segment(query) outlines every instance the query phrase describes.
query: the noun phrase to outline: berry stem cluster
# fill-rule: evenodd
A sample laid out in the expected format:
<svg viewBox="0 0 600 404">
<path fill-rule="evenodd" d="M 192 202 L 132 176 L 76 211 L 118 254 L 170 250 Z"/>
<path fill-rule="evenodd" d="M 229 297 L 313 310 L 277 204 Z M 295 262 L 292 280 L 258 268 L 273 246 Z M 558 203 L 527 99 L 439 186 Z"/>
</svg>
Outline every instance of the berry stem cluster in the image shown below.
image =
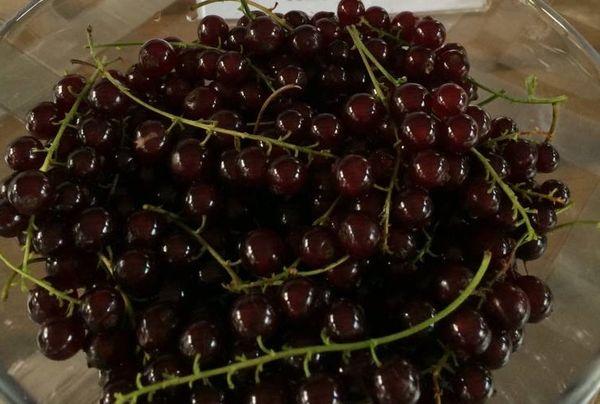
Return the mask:
<svg viewBox="0 0 600 404">
<path fill-rule="evenodd" d="M 488 250 L 484 255 L 481 263 L 476 273 L 468 285 L 455 300 L 431 318 L 408 329 L 381 337 L 350 343 L 328 343 L 319 345 L 273 351 L 254 359 L 249 359 L 237 362 L 218 368 L 196 372 L 186 376 L 168 378 L 160 382 L 144 386 L 135 391 L 125 394 L 115 394 L 116 403 L 121 404 L 134 402 L 139 398 L 161 390 L 187 384 L 217 376 L 226 376 L 229 381 L 234 374 L 244 369 L 261 367 L 268 363 L 295 356 L 313 356 L 320 353 L 349 352 L 368 349 L 374 352 L 377 347 L 385 345 L 404 339 L 427 329 L 445 318 L 459 308 L 474 292 L 486 273 L 492 255 Z"/>
<path fill-rule="evenodd" d="M 527 211 L 520 202 L 512 188 L 505 182 L 502 179 L 494 169 L 488 160 L 477 150 L 474 148 L 470 150 L 481 162 L 487 172 L 503 191 L 512 203 L 514 208 L 520 215 L 527 231 L 525 241 L 529 241 L 537 239 L 538 237 L 535 230 L 532 225 Z"/>
<path fill-rule="evenodd" d="M 263 12 L 276 22 L 278 25 L 291 31 L 293 29 L 285 20 L 274 13 L 272 9 L 250 0 L 246 0 L 242 1 L 238 0 L 206 0 L 196 4 L 191 7 L 191 10 L 196 10 L 207 5 L 215 3 L 221 3 L 227 1 L 232 1 L 240 3 L 244 6 L 251 6 Z"/>
</svg>

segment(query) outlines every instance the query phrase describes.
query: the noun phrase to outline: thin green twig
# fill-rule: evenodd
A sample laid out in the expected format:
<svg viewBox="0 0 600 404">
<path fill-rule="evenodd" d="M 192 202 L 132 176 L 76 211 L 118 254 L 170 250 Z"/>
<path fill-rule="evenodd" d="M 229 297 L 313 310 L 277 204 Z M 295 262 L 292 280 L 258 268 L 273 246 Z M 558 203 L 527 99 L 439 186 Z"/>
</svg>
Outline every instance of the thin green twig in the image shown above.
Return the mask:
<svg viewBox="0 0 600 404">
<path fill-rule="evenodd" d="M 542 97 L 532 96 L 524 98 L 512 96 L 507 94 L 504 90 L 496 90 L 489 87 L 481 83 L 472 77 L 470 77 L 467 79 L 478 87 L 492 94 L 498 98 L 504 99 L 513 103 L 526 104 L 556 104 L 564 102 L 569 98 L 564 95 L 553 97 Z"/>
<path fill-rule="evenodd" d="M 401 340 L 425 330 L 445 318 L 459 308 L 474 292 L 486 273 L 492 254 L 486 250 L 479 268 L 471 281 L 458 297 L 446 307 L 429 319 L 403 331 L 378 338 L 349 343 L 332 343 L 320 345 L 287 349 L 280 351 L 273 351 L 268 354 L 252 359 L 247 359 L 217 368 L 203 371 L 184 376 L 169 378 L 157 383 L 142 386 L 136 390 L 126 394 L 115 394 L 116 404 L 132 403 L 143 396 L 155 393 L 161 390 L 187 384 L 217 376 L 228 376 L 229 378 L 240 370 L 262 366 L 268 363 L 295 356 L 304 357 L 322 353 L 343 352 L 349 352 L 368 349 L 372 350 L 380 346 Z"/>
<path fill-rule="evenodd" d="M 273 11 L 274 10 L 269 8 L 250 0 L 246 0 L 247 5 L 251 6 L 261 11 L 262 11 L 275 21 L 279 25 L 291 31 L 293 28 L 282 18 L 276 15 Z M 240 0 L 206 0 L 191 6 L 191 10 L 195 10 L 210 4 L 219 3 L 229 1 L 240 2 Z"/>
</svg>

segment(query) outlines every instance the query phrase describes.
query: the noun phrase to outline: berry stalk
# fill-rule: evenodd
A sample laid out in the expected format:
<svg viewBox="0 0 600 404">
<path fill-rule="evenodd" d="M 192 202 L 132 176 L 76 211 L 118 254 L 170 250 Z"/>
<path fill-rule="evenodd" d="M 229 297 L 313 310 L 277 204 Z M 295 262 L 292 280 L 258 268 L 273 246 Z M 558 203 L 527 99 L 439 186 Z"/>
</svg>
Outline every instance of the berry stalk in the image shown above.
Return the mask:
<svg viewBox="0 0 600 404">
<path fill-rule="evenodd" d="M 223 367 L 198 372 L 182 377 L 172 377 L 161 382 L 145 386 L 127 394 L 115 394 L 116 404 L 133 403 L 140 397 L 151 394 L 161 390 L 181 385 L 190 384 L 200 380 L 222 375 L 230 379 L 232 375 L 243 369 L 262 367 L 268 363 L 295 356 L 313 356 L 320 353 L 349 352 L 368 349 L 373 351 L 379 346 L 385 345 L 411 336 L 430 327 L 434 324 L 442 320 L 460 307 L 474 292 L 485 275 L 491 259 L 491 253 L 486 250 L 479 268 L 471 281 L 458 297 L 451 303 L 431 318 L 403 331 L 385 336 L 351 343 L 335 343 L 275 351 L 271 351 L 267 354 L 254 359 L 240 361 Z"/>
</svg>

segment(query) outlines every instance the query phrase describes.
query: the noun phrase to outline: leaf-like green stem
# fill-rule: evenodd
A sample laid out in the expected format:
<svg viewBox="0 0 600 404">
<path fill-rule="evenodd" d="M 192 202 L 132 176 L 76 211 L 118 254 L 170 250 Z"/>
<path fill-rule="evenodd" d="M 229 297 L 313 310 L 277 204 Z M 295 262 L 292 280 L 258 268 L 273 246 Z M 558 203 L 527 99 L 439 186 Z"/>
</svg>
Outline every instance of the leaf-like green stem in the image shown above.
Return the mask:
<svg viewBox="0 0 600 404">
<path fill-rule="evenodd" d="M 395 78 L 377 59 L 370 51 L 361 40 L 359 30 L 354 26 L 348 26 L 347 29 L 351 36 L 353 40 L 354 44 L 360 52 L 362 52 L 385 77 L 389 81 L 395 86 L 398 86 L 406 82 L 405 78 L 399 79 Z"/>
<path fill-rule="evenodd" d="M 184 376 L 170 378 L 160 382 L 144 386 L 127 394 L 115 394 L 116 403 L 120 404 L 133 402 L 140 397 L 154 393 L 161 390 L 181 385 L 189 384 L 204 379 L 217 376 L 230 376 L 243 369 L 254 368 L 279 360 L 295 356 L 314 356 L 315 354 L 337 352 L 348 352 L 360 350 L 371 349 L 407 338 L 430 327 L 448 316 L 460 307 L 474 292 L 486 273 L 492 254 L 486 250 L 479 268 L 471 281 L 458 297 L 446 307 L 429 319 L 403 331 L 385 336 L 351 343 L 332 343 L 321 345 L 295 348 L 272 352 L 256 358 L 239 361 L 223 367 L 203 371 Z"/>
<path fill-rule="evenodd" d="M 320 275 L 331 271 L 345 262 L 351 257 L 345 256 L 323 268 L 309 271 L 297 271 L 294 265 L 280 273 L 272 277 L 257 280 L 257 281 L 242 283 L 235 288 L 230 289 L 235 292 L 240 292 L 244 290 L 255 288 L 263 288 L 269 286 L 279 285 L 289 278 L 294 277 L 308 277 Z"/>
<path fill-rule="evenodd" d="M 544 98 L 544 97 L 531 96 L 526 98 L 517 97 L 509 95 L 503 90 L 496 90 L 481 83 L 472 77 L 470 77 L 467 79 L 478 87 L 486 91 L 491 94 L 496 98 L 500 98 L 504 99 L 513 103 L 528 104 L 556 104 L 564 102 L 569 98 L 564 95 L 553 97 Z"/>
<path fill-rule="evenodd" d="M 0 254 L 0 260 L 11 270 L 18 274 L 23 278 L 28 280 L 33 283 L 46 290 L 52 295 L 56 296 L 59 300 L 63 300 L 68 302 L 72 304 L 79 304 L 82 302 L 78 299 L 74 298 L 63 292 L 55 288 L 51 285 L 45 281 L 41 280 L 17 267 L 10 262 L 7 258 Z"/>
<path fill-rule="evenodd" d="M 148 205 L 144 205 L 143 209 L 158 213 L 164 216 L 188 234 L 206 249 L 209 253 L 225 270 L 231 278 L 231 283 L 230 287 L 233 289 L 237 288 L 241 283 L 241 280 L 237 274 L 233 269 L 230 263 L 221 256 L 199 233 L 184 223 L 182 219 L 176 214 L 156 206 Z"/>
<path fill-rule="evenodd" d="M 90 50 L 92 57 L 103 76 L 129 98 L 138 104 L 149 110 L 172 120 L 177 120 L 183 124 L 202 129 L 206 131 L 219 133 L 241 139 L 246 139 L 261 142 L 293 151 L 310 155 L 317 155 L 328 158 L 336 158 L 333 154 L 324 150 L 315 150 L 309 147 L 301 146 L 270 138 L 263 136 L 217 127 L 216 125 L 193 120 L 177 116 L 150 105 L 134 95 L 107 71 L 104 65 L 96 56 L 93 45 L 90 37 L 89 42 Z"/>
<path fill-rule="evenodd" d="M 503 180 L 497 173 L 489 162 L 487 158 L 474 148 L 470 150 L 480 160 L 486 171 L 493 179 L 511 201 L 514 207 L 521 216 L 527 230 L 527 234 L 526 241 L 537 239 L 537 235 L 530 221 L 527 210 L 523 207 L 518 198 L 510 186 L 506 183 Z"/>
</svg>

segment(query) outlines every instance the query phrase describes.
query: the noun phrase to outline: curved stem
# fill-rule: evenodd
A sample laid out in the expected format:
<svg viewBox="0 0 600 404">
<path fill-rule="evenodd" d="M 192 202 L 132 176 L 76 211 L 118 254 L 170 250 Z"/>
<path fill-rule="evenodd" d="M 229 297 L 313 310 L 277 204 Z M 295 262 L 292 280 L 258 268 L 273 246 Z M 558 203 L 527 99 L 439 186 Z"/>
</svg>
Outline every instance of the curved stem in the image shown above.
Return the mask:
<svg viewBox="0 0 600 404">
<path fill-rule="evenodd" d="M 556 104 L 564 102 L 569 98 L 564 95 L 553 97 L 546 98 L 533 96 L 525 98 L 515 97 L 516 96 L 507 95 L 504 90 L 495 90 L 483 84 L 476 80 L 472 77 L 468 77 L 468 80 L 482 89 L 490 93 L 496 98 L 500 98 L 504 99 L 513 103 L 528 104 Z M 489 98 L 486 103 L 490 103 Z"/>
<path fill-rule="evenodd" d="M 40 287 L 46 290 L 52 295 L 56 296 L 59 300 L 63 300 L 73 304 L 79 304 L 82 302 L 78 299 L 74 298 L 55 288 L 47 282 L 43 281 L 24 271 L 18 268 L 11 263 L 7 258 L 0 254 L 0 260 L 10 269 L 24 278 L 30 281 Z"/>
<path fill-rule="evenodd" d="M 319 217 L 312 222 L 313 226 L 320 226 L 324 224 L 325 222 L 331 215 L 339 203 L 341 199 L 341 196 L 338 196 L 333 202 L 330 206 L 325 213 L 324 213 Z"/>
<path fill-rule="evenodd" d="M 253 134 L 256 134 L 257 131 L 263 117 L 263 116 L 267 109 L 269 105 L 283 93 L 289 90 L 296 89 L 301 89 L 301 87 L 293 84 L 289 84 L 282 87 L 276 90 L 266 99 L 261 108 L 257 116 L 253 131 Z"/>
<path fill-rule="evenodd" d="M 103 76 L 129 98 L 136 103 L 157 114 L 173 120 L 177 120 L 183 124 L 202 129 L 209 132 L 211 131 L 234 137 L 240 139 L 247 139 L 265 143 L 285 149 L 310 155 L 318 155 L 328 158 L 333 158 L 337 157 L 328 151 L 320 150 L 315 150 L 311 148 L 288 143 L 280 140 L 233 130 L 218 127 L 213 124 L 209 124 L 177 116 L 150 105 L 134 95 L 108 72 L 103 64 L 95 54 L 93 45 L 90 38 L 90 48 L 91 54 L 99 70 L 101 70 Z"/>
<path fill-rule="evenodd" d="M 231 288 L 236 289 L 242 282 L 238 275 L 233 269 L 228 261 L 223 258 L 198 232 L 186 225 L 178 215 L 158 207 L 145 204 L 143 209 L 161 214 L 167 218 L 193 238 L 204 247 L 215 260 L 223 267 L 230 277 L 232 282 Z"/>
<path fill-rule="evenodd" d="M 527 230 L 527 234 L 526 241 L 537 239 L 537 235 L 530 221 L 527 211 L 521 204 L 518 199 L 518 198 L 510 186 L 504 182 L 491 165 L 485 156 L 484 156 L 474 148 L 470 149 L 482 163 L 487 173 L 489 173 L 493 179 L 500 187 L 511 201 L 514 207 L 521 216 Z"/>
<path fill-rule="evenodd" d="M 313 356 L 320 353 L 343 352 L 349 352 L 359 350 L 371 349 L 404 339 L 428 328 L 445 318 L 459 308 L 474 292 L 487 271 L 492 254 L 486 250 L 479 268 L 472 280 L 457 298 L 433 317 L 406 330 L 385 336 L 351 343 L 333 343 L 275 351 L 257 358 L 245 360 L 225 366 L 196 373 L 181 377 L 175 377 L 153 384 L 148 385 L 127 394 L 115 394 L 116 403 L 134 402 L 138 398 L 168 388 L 195 382 L 199 380 L 221 375 L 232 375 L 243 369 L 259 367 L 268 363 L 295 356 Z"/>
<path fill-rule="evenodd" d="M 280 284 L 284 281 L 291 277 L 307 277 L 316 276 L 331 271 L 351 258 L 349 256 L 345 256 L 323 268 L 309 271 L 296 271 L 293 267 L 285 270 L 282 272 L 270 278 L 261 279 L 253 282 L 243 283 L 239 285 L 235 288 L 231 288 L 232 291 L 237 292 L 253 288 L 261 288 Z"/>
<path fill-rule="evenodd" d="M 269 8 L 250 0 L 245 0 L 246 4 L 262 11 L 271 18 L 279 25 L 291 31 L 293 29 L 286 21 L 275 14 L 272 9 Z M 240 2 L 240 0 L 206 0 L 192 6 L 191 9 L 195 10 L 204 6 L 215 3 L 219 3 L 229 1 Z"/>
<path fill-rule="evenodd" d="M 598 229 L 600 229 L 600 221 L 596 220 L 579 220 L 581 221 L 576 221 L 568 222 L 561 224 L 551 229 L 546 233 L 549 233 L 554 232 L 565 228 L 582 225 L 590 225 L 594 226 Z"/>
</svg>

